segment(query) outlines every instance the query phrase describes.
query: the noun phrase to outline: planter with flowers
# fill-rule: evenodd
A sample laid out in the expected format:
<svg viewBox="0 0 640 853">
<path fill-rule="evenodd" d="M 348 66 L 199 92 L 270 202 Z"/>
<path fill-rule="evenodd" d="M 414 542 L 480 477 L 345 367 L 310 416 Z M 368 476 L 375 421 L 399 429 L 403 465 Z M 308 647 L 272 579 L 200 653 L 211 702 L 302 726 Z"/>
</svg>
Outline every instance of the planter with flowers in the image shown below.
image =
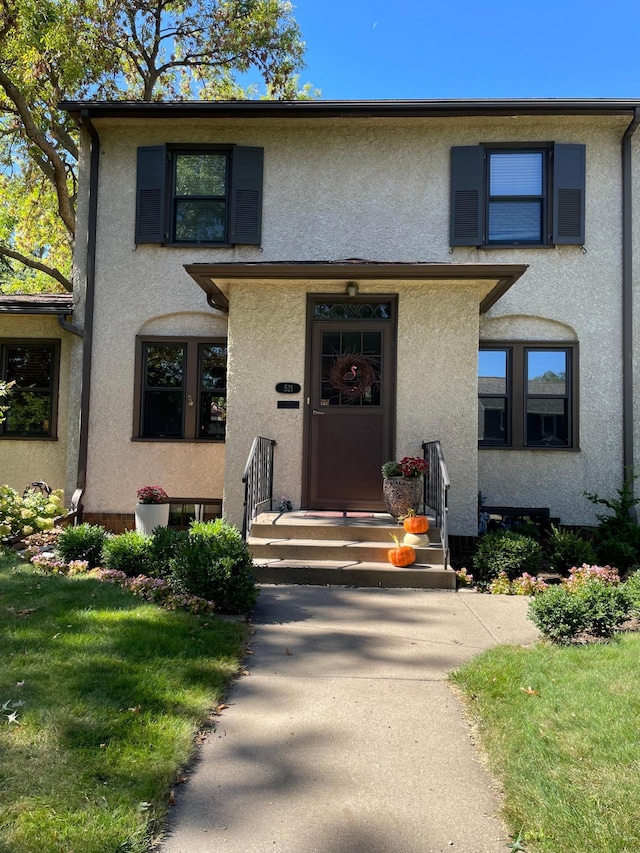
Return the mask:
<svg viewBox="0 0 640 853">
<path fill-rule="evenodd" d="M 429 464 L 420 457 L 405 457 L 398 462 L 394 461 L 387 462 L 382 466 L 383 484 L 383 496 L 387 510 L 395 519 L 406 516 L 411 512 L 418 513 L 423 500 L 423 478 L 429 471 Z"/>
<path fill-rule="evenodd" d="M 144 486 L 137 491 L 138 503 L 135 510 L 135 518 L 136 530 L 146 535 L 151 535 L 156 527 L 168 527 L 170 505 L 167 493 L 160 486 Z"/>
</svg>

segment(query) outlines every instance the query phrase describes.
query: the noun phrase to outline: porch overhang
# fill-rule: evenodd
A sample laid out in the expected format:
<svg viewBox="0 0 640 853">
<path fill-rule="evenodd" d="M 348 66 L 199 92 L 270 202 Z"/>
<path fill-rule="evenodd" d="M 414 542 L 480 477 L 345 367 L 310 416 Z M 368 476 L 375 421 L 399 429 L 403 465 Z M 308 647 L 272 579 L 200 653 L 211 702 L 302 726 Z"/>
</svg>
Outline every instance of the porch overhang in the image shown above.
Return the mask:
<svg viewBox="0 0 640 853">
<path fill-rule="evenodd" d="M 73 295 L 69 292 L 59 294 L 6 294 L 0 295 L 0 313 L 21 314 L 46 314 L 64 316 L 72 314 L 74 307 Z"/>
<path fill-rule="evenodd" d="M 383 262 L 354 259 L 334 261 L 198 263 L 185 265 L 185 270 L 203 290 L 211 307 L 226 313 L 229 309 L 228 288 L 230 282 L 244 280 L 294 280 L 355 282 L 378 281 L 430 281 L 441 280 L 465 282 L 472 281 L 487 282 L 488 289 L 479 301 L 480 314 L 492 307 L 527 270 L 528 264 L 431 263 L 427 262 Z"/>
</svg>

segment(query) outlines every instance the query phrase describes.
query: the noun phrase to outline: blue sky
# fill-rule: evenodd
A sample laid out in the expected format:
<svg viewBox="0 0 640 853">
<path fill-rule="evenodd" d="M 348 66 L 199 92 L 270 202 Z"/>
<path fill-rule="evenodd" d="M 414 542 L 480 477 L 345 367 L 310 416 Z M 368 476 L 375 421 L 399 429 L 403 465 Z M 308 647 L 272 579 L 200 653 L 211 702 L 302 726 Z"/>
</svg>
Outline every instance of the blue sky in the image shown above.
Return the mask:
<svg viewBox="0 0 640 853">
<path fill-rule="evenodd" d="M 474 98 L 527 97 L 640 97 L 640 64 L 637 47 L 640 30 L 640 5 L 634 0 L 581 0 L 486 0 L 474 3 L 469 0 L 439 0 L 432 2 L 405 0 L 294 0 L 295 14 L 307 44 L 307 66 L 300 77 L 322 90 L 322 99 Z"/>
</svg>

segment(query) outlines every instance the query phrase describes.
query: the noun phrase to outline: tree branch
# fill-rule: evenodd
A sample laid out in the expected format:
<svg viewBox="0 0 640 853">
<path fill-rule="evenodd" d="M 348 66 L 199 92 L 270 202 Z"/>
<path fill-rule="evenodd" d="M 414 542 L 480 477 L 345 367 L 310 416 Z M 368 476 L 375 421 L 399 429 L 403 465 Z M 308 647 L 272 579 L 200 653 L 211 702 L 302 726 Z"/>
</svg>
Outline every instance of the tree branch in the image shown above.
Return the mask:
<svg viewBox="0 0 640 853">
<path fill-rule="evenodd" d="M 0 244 L 0 255 L 13 259 L 32 269 L 42 272 L 53 278 L 57 281 L 69 292 L 73 291 L 72 282 L 67 278 L 56 268 L 50 267 L 43 263 L 13 250 L 5 246 Z"/>
<path fill-rule="evenodd" d="M 8 97 L 15 105 L 20 115 L 26 136 L 42 151 L 54 170 L 54 186 L 57 196 L 59 214 L 64 224 L 71 235 L 75 235 L 75 215 L 70 202 L 66 184 L 66 170 L 65 163 L 59 155 L 54 146 L 37 126 L 24 96 L 2 69 L 0 69 L 0 84 Z"/>
</svg>

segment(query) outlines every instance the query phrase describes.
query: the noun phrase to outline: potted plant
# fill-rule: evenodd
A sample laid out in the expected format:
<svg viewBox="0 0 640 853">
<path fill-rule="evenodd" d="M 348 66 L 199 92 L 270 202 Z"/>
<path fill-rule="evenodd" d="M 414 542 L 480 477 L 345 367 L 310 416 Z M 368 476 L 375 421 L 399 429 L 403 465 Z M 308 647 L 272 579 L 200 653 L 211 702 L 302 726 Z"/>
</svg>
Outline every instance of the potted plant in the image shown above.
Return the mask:
<svg viewBox="0 0 640 853">
<path fill-rule="evenodd" d="M 393 461 L 386 462 L 382 467 L 383 483 L 383 496 L 387 510 L 395 519 L 405 516 L 411 511 L 417 513 L 423 500 L 423 477 L 429 472 L 429 465 L 425 460 L 419 457 L 404 457 L 399 462 Z"/>
<path fill-rule="evenodd" d="M 151 535 L 155 527 L 164 527 L 168 526 L 170 505 L 167 493 L 160 486 L 146 486 L 137 490 L 138 503 L 135 510 L 135 520 L 136 530 L 146 535 Z"/>
</svg>

